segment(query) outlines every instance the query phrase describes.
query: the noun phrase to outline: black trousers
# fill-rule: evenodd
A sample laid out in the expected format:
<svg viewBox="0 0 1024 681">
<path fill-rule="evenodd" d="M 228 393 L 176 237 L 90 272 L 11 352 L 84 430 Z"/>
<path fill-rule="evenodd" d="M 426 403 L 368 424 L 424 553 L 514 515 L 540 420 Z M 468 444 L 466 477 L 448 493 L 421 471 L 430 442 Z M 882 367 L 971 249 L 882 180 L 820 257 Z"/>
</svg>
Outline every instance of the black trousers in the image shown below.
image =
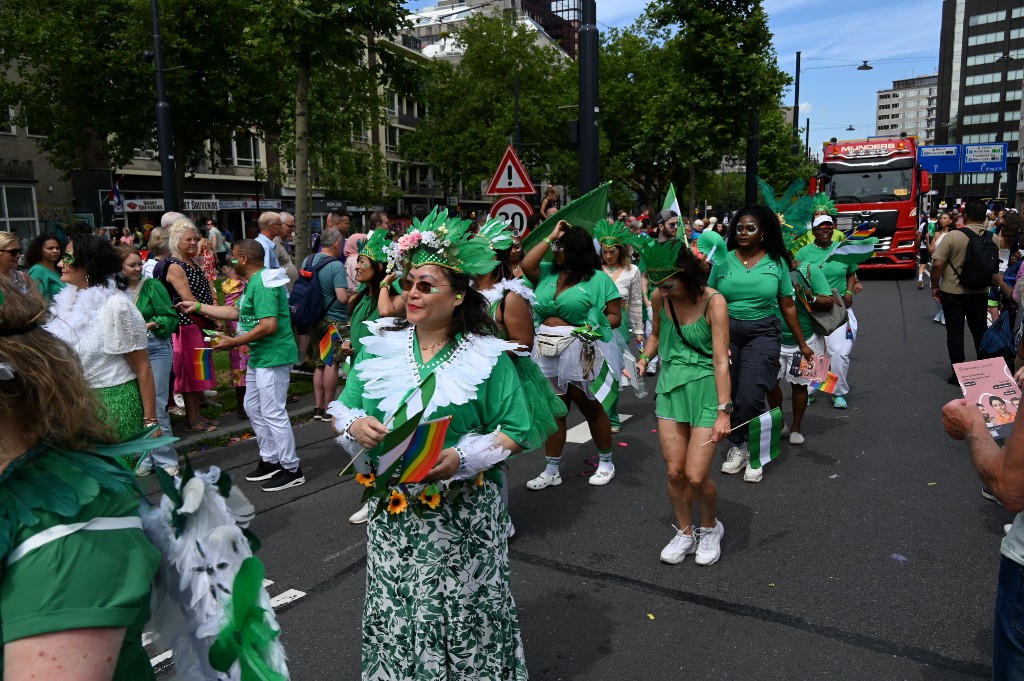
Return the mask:
<svg viewBox="0 0 1024 681">
<path fill-rule="evenodd" d="M 766 394 L 777 382 L 780 365 L 781 333 L 781 322 L 777 317 L 773 316 L 753 321 L 730 319 L 730 334 L 732 398 L 734 410 L 730 418 L 733 428 L 767 411 Z M 749 439 L 749 428 L 745 425 L 734 430 L 727 438 L 734 444 L 740 445 Z"/>
<path fill-rule="evenodd" d="M 941 292 L 941 304 L 946 322 L 946 331 L 947 349 L 951 365 L 965 362 L 964 333 L 965 320 L 973 339 L 976 358 L 982 359 L 980 344 L 987 327 L 986 321 L 988 293 L 954 294 Z"/>
</svg>

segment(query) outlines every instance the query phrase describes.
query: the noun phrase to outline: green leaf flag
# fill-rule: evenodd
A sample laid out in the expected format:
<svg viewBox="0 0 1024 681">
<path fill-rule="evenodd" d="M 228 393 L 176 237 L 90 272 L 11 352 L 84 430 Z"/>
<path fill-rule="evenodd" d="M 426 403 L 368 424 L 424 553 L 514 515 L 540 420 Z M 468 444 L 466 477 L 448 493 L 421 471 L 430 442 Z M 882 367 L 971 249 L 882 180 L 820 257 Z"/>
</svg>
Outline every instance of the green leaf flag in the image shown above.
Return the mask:
<svg viewBox="0 0 1024 681">
<path fill-rule="evenodd" d="M 780 440 L 782 425 L 782 414 L 780 408 L 777 407 L 749 421 L 749 467 L 756 470 L 777 457 L 781 453 Z"/>
<path fill-rule="evenodd" d="M 567 220 L 571 225 L 582 227 L 589 233 L 593 234 L 594 224 L 608 217 L 608 189 L 611 183 L 607 182 L 569 203 L 544 221 L 527 236 L 523 243 L 523 252 L 527 253 L 544 238 L 548 236 L 560 220 Z"/>
</svg>

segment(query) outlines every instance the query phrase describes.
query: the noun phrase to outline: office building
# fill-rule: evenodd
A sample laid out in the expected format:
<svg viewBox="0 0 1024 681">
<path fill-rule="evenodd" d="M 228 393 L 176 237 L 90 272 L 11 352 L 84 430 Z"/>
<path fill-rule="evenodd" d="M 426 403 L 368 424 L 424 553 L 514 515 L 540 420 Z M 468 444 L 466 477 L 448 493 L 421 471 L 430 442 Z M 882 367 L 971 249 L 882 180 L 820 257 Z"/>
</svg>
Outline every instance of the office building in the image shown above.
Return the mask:
<svg viewBox="0 0 1024 681">
<path fill-rule="evenodd" d="M 903 133 L 917 138 L 919 144 L 934 144 L 935 132 L 938 75 L 930 75 L 894 81 L 892 88 L 878 91 L 876 105 L 876 136 L 898 136 Z"/>
</svg>

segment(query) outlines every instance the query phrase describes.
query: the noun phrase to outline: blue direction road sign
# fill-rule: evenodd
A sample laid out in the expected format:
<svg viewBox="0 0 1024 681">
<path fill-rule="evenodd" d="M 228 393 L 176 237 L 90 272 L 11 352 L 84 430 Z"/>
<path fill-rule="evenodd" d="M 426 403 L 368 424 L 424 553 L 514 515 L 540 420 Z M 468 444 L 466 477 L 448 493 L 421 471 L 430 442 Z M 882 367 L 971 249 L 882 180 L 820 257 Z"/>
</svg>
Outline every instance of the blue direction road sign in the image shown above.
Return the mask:
<svg viewBox="0 0 1024 681">
<path fill-rule="evenodd" d="M 961 172 L 961 149 L 959 144 L 952 145 L 924 146 L 918 147 L 918 162 L 923 169 L 933 174 L 956 174 Z"/>
<path fill-rule="evenodd" d="M 961 172 L 970 173 L 1005 172 L 1008 147 L 1008 143 L 1004 142 L 989 143 L 967 144 L 962 145 L 962 153 Z"/>
</svg>

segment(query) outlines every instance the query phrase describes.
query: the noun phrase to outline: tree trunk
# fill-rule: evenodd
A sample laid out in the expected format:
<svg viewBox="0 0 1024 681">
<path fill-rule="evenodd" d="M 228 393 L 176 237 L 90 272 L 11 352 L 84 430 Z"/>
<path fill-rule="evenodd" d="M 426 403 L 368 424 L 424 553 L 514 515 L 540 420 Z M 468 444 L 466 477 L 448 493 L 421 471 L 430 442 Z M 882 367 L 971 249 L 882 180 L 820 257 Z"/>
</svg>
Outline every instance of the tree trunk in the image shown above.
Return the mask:
<svg viewBox="0 0 1024 681">
<path fill-rule="evenodd" d="M 689 163 L 689 210 L 688 217 L 692 220 L 695 214 L 696 206 L 696 167 L 695 163 Z"/>
<path fill-rule="evenodd" d="M 308 252 L 310 243 L 309 206 L 309 127 L 309 99 L 311 72 L 310 56 L 308 50 L 302 49 L 297 60 L 297 75 L 295 121 L 295 192 L 296 208 L 295 223 L 296 227 L 294 240 L 296 262 L 303 262 Z"/>
</svg>

